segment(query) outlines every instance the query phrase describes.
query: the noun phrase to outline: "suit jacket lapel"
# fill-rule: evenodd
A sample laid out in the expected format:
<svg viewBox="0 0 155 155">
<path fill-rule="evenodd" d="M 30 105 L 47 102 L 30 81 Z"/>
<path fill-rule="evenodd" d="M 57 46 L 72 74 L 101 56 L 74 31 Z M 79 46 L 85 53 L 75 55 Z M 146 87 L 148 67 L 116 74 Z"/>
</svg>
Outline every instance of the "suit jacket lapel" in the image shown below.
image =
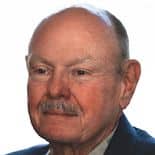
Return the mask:
<svg viewBox="0 0 155 155">
<path fill-rule="evenodd" d="M 120 121 L 115 133 L 111 140 L 111 141 L 105 153 L 105 155 L 133 155 L 134 153 L 133 154 L 135 143 L 135 132 L 134 128 L 130 125 L 124 114 L 123 114 L 120 119 Z"/>
</svg>

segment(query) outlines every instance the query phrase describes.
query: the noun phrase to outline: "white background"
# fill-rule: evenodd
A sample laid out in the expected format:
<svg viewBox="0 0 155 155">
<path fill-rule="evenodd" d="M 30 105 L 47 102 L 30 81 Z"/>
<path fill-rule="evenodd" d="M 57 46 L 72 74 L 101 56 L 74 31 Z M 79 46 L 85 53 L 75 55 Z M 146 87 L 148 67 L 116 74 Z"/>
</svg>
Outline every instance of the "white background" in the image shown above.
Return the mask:
<svg viewBox="0 0 155 155">
<path fill-rule="evenodd" d="M 39 138 L 32 128 L 29 119 L 27 112 L 26 86 L 27 74 L 25 64 L 25 56 L 27 53 L 27 49 L 30 37 L 35 28 L 42 19 L 58 9 L 60 9 L 66 6 L 79 2 L 93 4 L 98 7 L 101 7 L 110 11 L 118 17 L 123 23 L 127 29 L 130 40 L 130 46 L 131 58 L 136 58 L 141 62 L 142 70 L 141 78 L 138 85 L 136 92 L 129 107 L 125 111 L 132 124 L 136 126 L 144 129 L 154 136 L 155 136 L 155 105 L 155 57 L 155 16 L 155 7 L 154 0 L 84 0 L 70 0 L 66 1 L 60 0 L 61 1 L 47 0 L 0 0 L 0 154 L 27 147 L 35 144 L 46 143 L 43 139 Z"/>
</svg>

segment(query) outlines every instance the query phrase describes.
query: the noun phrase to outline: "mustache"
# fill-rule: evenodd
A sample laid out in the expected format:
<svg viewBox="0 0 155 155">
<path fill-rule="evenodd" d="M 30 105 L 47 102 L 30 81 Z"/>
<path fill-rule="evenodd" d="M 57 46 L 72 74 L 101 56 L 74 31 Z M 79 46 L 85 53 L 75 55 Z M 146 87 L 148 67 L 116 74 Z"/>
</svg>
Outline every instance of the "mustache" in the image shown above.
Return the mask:
<svg viewBox="0 0 155 155">
<path fill-rule="evenodd" d="M 78 105 L 71 103 L 70 103 L 63 101 L 50 101 L 49 100 L 41 102 L 40 107 L 41 111 L 46 114 L 46 113 L 48 114 L 52 114 L 63 115 L 76 116 L 80 115 L 81 111 L 81 109 Z"/>
</svg>

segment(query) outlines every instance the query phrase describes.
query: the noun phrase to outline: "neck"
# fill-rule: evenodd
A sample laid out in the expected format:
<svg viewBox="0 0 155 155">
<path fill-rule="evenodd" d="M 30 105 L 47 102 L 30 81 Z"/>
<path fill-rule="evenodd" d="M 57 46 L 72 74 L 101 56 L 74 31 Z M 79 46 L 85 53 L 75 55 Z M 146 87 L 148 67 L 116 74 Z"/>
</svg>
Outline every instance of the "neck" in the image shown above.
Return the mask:
<svg viewBox="0 0 155 155">
<path fill-rule="evenodd" d="M 91 140 L 91 139 L 84 143 L 76 144 L 62 143 L 56 142 L 54 142 L 50 145 L 53 147 L 51 147 L 53 151 L 53 155 L 88 155 L 101 141 L 102 143 L 103 137 L 99 139 L 96 140 L 98 141 L 94 141 L 94 139 Z"/>
<path fill-rule="evenodd" d="M 88 152 L 87 152 L 82 149 L 83 150 L 80 149 L 81 147 L 75 145 L 69 144 L 52 143 L 53 155 L 88 155 Z"/>
<path fill-rule="evenodd" d="M 104 140 L 107 139 L 108 135 L 110 138 L 112 136 L 109 136 L 113 131 L 112 129 L 111 131 L 105 134 L 105 132 L 102 136 L 100 135 L 90 138 L 92 139 L 86 140 L 88 141 L 84 143 L 74 144 L 65 143 L 53 142 L 51 143 L 51 147 L 50 147 L 53 153 L 52 155 L 87 155 L 94 150 L 94 148 Z"/>
</svg>

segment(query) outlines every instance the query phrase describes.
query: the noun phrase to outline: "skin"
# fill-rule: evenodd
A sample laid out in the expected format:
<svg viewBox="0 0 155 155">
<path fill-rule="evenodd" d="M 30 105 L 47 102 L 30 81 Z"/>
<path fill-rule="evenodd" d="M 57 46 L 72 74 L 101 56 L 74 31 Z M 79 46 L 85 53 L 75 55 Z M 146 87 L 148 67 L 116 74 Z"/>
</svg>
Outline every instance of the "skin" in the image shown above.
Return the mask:
<svg viewBox="0 0 155 155">
<path fill-rule="evenodd" d="M 35 32 L 30 43 L 29 51 L 29 55 L 27 59 L 30 71 L 35 65 L 38 66 L 42 69 L 41 72 L 35 72 L 35 75 L 29 73 L 28 86 L 28 107 L 32 125 L 39 135 L 49 141 L 53 149 L 54 155 L 86 155 L 94 149 L 94 147 L 107 137 L 113 130 L 116 126 L 124 108 L 128 105 L 136 86 L 140 73 L 140 64 L 135 60 L 129 60 L 119 61 L 120 51 L 115 33 L 112 26 L 108 24 L 95 15 L 81 8 L 71 8 L 52 16 L 49 17 L 41 23 Z M 55 102 L 64 102 L 67 104 L 73 104 L 76 108 L 78 112 L 78 115 L 65 115 L 61 110 L 56 113 L 44 113 L 40 108 L 43 101 L 48 100 Z M 122 74 L 118 73 L 118 67 L 121 63 Z"/>
</svg>

